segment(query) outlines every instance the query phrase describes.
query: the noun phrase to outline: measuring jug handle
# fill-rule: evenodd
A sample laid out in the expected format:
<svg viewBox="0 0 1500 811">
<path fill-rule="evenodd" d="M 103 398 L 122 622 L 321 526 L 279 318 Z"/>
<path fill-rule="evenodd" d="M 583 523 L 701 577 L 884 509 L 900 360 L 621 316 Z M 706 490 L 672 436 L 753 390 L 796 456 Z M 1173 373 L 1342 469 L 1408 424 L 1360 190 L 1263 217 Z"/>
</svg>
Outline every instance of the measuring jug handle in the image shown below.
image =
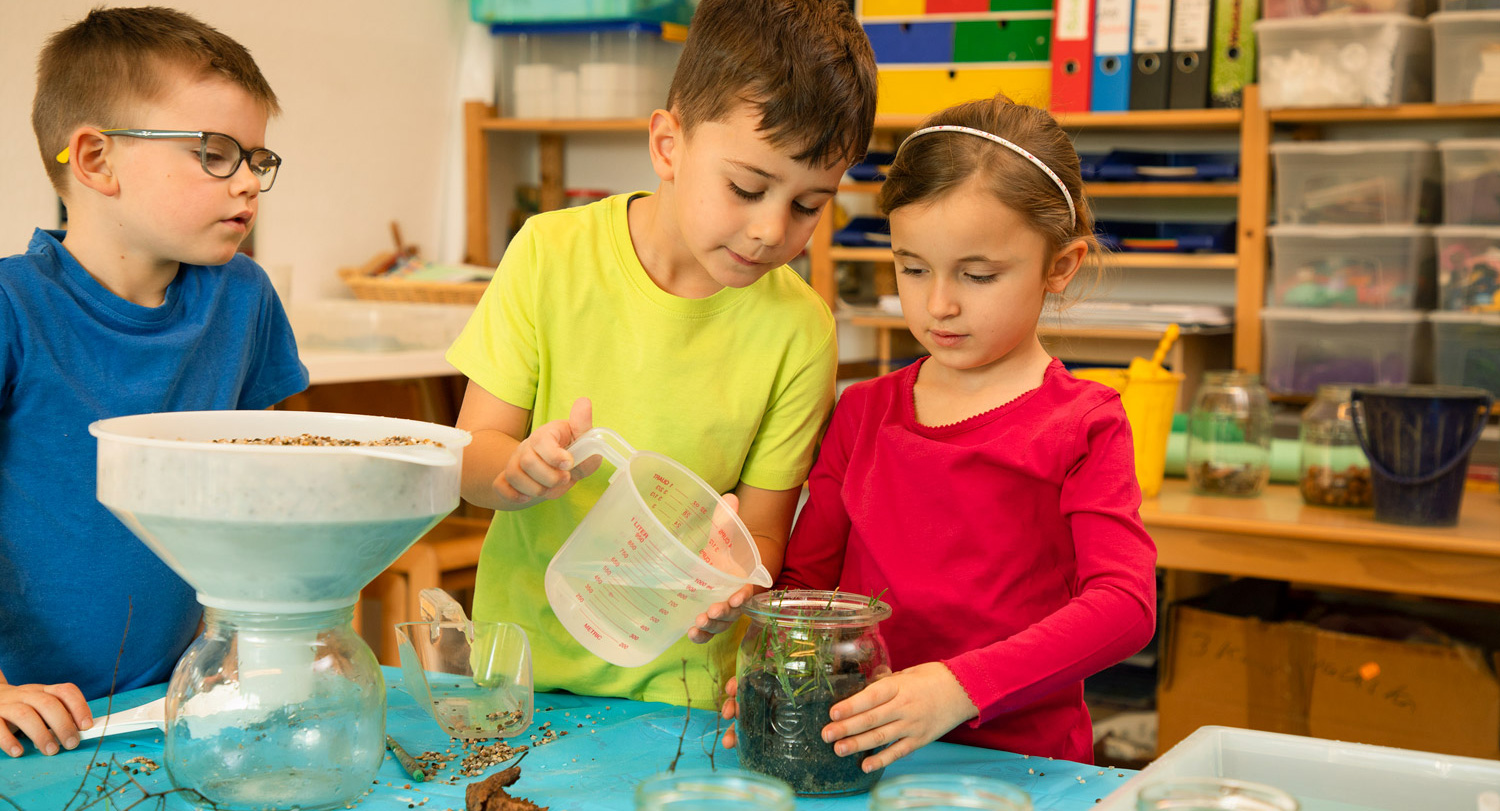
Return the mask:
<svg viewBox="0 0 1500 811">
<path fill-rule="evenodd" d="M 601 455 L 618 469 L 623 469 L 631 456 L 635 453 L 635 449 L 616 432 L 607 428 L 597 427 L 586 432 L 566 449 L 573 456 L 575 467 L 594 455 Z"/>
</svg>

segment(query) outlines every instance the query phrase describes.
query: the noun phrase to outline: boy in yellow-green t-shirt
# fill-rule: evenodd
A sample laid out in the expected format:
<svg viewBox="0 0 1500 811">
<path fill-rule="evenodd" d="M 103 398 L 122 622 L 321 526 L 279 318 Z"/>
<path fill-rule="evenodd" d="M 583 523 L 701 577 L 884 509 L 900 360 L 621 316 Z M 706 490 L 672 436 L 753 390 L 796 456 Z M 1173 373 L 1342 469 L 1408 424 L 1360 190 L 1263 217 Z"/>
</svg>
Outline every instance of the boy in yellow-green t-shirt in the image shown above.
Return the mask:
<svg viewBox="0 0 1500 811">
<path fill-rule="evenodd" d="M 768 570 L 778 573 L 796 505 L 833 397 L 836 362 L 834 322 L 825 303 L 785 264 L 802 250 L 845 169 L 864 153 L 873 125 L 877 73 L 869 43 L 846 3 L 823 0 L 704 0 L 697 9 L 666 103 L 650 117 L 649 153 L 660 183 L 656 192 L 615 196 L 592 205 L 531 217 L 509 246 L 490 287 L 447 357 L 470 380 L 457 424 L 475 435 L 464 455 L 463 497 L 497 511 L 480 558 L 473 615 L 479 620 L 518 622 L 530 635 L 538 689 L 715 706 L 714 693 L 734 668 L 734 634 L 708 635 L 724 628 L 721 603 L 699 617 L 691 637 L 707 643 L 710 668 L 686 638 L 638 669 L 612 666 L 590 654 L 563 628 L 547 602 L 543 582 L 546 565 L 606 487 L 604 476 L 588 477 L 598 460 L 578 465 L 565 449 L 594 423 L 614 429 L 634 446 L 672 456 L 736 503 Z M 751 593 L 749 585 L 729 599 L 736 606 Z"/>
</svg>

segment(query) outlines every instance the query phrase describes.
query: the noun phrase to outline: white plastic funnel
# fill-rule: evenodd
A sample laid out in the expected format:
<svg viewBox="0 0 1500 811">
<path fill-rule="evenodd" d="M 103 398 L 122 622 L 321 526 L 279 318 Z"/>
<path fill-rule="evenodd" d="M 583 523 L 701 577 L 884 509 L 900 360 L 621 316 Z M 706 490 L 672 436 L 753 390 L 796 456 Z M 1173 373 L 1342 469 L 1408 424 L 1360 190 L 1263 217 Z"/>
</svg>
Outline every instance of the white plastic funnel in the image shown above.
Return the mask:
<svg viewBox="0 0 1500 811">
<path fill-rule="evenodd" d="M 630 667 L 649 663 L 683 636 L 706 606 L 723 601 L 748 582 L 768 587 L 773 583 L 747 528 L 713 488 L 685 467 L 662 454 L 636 450 L 614 431 L 595 427 L 568 448 L 577 463 L 599 454 L 615 466 L 608 488 L 549 563 L 544 582 L 549 603 L 565 628 L 588 650 L 611 664 Z"/>
<path fill-rule="evenodd" d="M 368 416 L 296 411 L 211 411 L 136 415 L 94 422 L 89 430 L 98 440 L 98 499 L 197 591 L 202 604 L 232 610 L 274 612 L 318 611 L 353 604 L 361 589 L 458 504 L 462 450 L 471 440 L 467 432 L 430 423 Z M 444 446 L 282 446 L 217 443 L 213 440 L 305 435 L 369 441 L 397 435 L 432 440 Z"/>
</svg>

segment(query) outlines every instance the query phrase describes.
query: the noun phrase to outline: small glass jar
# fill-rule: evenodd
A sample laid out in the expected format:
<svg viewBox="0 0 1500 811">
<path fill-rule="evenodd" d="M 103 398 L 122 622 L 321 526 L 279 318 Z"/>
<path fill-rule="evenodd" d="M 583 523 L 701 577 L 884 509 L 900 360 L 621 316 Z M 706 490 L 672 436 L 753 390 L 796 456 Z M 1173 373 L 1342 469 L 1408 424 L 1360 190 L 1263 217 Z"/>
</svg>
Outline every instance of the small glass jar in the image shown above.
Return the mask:
<svg viewBox="0 0 1500 811">
<path fill-rule="evenodd" d="M 1269 397 L 1257 374 L 1234 371 L 1207 371 L 1195 396 L 1189 419 L 1186 464 L 1187 476 L 1194 492 L 1209 495 L 1248 497 L 1257 496 L 1269 480 L 1272 425 Z"/>
<path fill-rule="evenodd" d="M 656 775 L 638 784 L 635 791 L 635 811 L 793 811 L 795 801 L 791 788 L 783 781 L 765 775 L 734 769 L 686 770 Z"/>
<path fill-rule="evenodd" d="M 165 764 L 175 787 L 193 791 L 222 811 L 255 811 L 293 807 L 305 810 L 342 808 L 365 794 L 384 757 L 385 685 L 378 663 L 367 645 L 352 629 L 353 606 L 305 613 L 269 613 L 227 610 L 205 605 L 203 633 L 192 643 L 174 670 L 166 698 Z"/>
<path fill-rule="evenodd" d="M 883 781 L 872 790 L 869 811 L 899 811 L 903 809 L 926 809 L 930 811 L 960 810 L 979 811 L 1030 811 L 1033 807 L 1028 794 L 1012 784 L 996 779 L 953 774 L 908 774 Z"/>
<path fill-rule="evenodd" d="M 870 682 L 890 672 L 887 649 L 877 624 L 889 616 L 890 608 L 878 599 L 834 591 L 792 590 L 758 594 L 744 605 L 750 624 L 739 648 L 736 729 L 740 766 L 785 781 L 801 796 L 838 796 L 865 792 L 879 779 L 882 769 L 865 774 L 860 764 L 874 752 L 860 752 L 841 758 L 821 736 L 833 705 L 859 692 Z"/>
<path fill-rule="evenodd" d="M 1226 778 L 1169 778 L 1142 787 L 1137 797 L 1137 811 L 1299 811 L 1299 803 L 1290 795 L 1280 789 L 1258 783 Z"/>
<path fill-rule="evenodd" d="M 1350 397 L 1352 386 L 1347 384 L 1326 384 L 1318 387 L 1316 398 L 1302 412 L 1299 433 L 1300 456 L 1299 469 L 1299 489 L 1305 503 L 1318 506 L 1369 507 L 1372 503 L 1372 488 L 1369 462 L 1359 444 L 1352 421 Z"/>
</svg>

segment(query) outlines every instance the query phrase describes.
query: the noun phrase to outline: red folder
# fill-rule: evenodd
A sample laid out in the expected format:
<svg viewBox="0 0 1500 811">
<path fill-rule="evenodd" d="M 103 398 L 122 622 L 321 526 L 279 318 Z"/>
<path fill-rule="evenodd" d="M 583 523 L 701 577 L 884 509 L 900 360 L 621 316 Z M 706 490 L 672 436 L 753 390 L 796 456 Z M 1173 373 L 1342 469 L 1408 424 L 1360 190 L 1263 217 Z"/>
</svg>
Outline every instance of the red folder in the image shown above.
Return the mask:
<svg viewBox="0 0 1500 811">
<path fill-rule="evenodd" d="M 1093 70 L 1094 0 L 1055 0 L 1051 57 L 1052 75 L 1050 108 L 1052 112 L 1087 112 L 1090 108 L 1090 87 Z"/>
</svg>

